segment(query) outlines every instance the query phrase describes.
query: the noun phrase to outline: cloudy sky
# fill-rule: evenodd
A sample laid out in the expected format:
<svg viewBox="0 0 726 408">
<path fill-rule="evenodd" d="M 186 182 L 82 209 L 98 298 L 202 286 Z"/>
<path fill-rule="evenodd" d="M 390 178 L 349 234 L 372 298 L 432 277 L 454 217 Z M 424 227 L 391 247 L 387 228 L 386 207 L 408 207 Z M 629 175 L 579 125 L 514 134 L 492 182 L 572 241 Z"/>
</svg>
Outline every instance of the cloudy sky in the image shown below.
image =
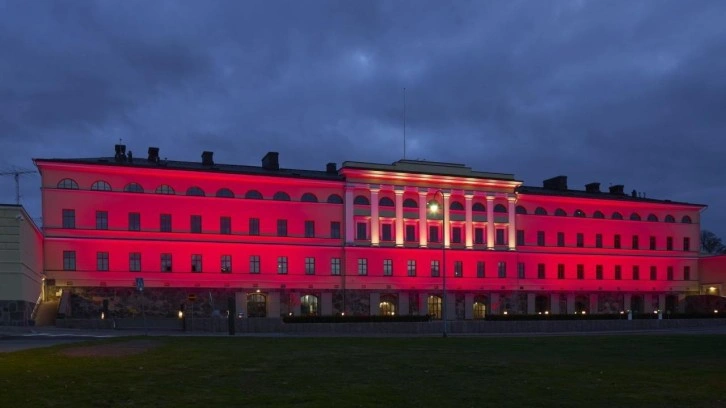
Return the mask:
<svg viewBox="0 0 726 408">
<path fill-rule="evenodd" d="M 724 178 L 726 139 L 726 1 L 650 1 L 318 1 L 40 1 L 0 0 L 0 169 L 33 168 L 31 158 L 108 156 L 120 138 L 140 158 L 150 145 L 160 147 L 162 158 L 197 161 L 203 150 L 214 150 L 216 162 L 257 164 L 266 151 L 279 150 L 282 167 L 321 168 L 329 161 L 357 160 L 389 163 L 402 158 L 403 87 L 407 89 L 407 158 L 466 163 L 477 170 L 513 173 L 529 185 L 540 185 L 542 178 L 568 174 L 571 187 L 582 188 L 586 183 L 623 184 L 653 197 L 709 204 L 702 225 L 726 238 L 726 185 Z M 33 216 L 39 216 L 39 177 L 32 175 L 22 177 L 23 200 Z M 0 202 L 15 202 L 13 177 L 0 179 Z"/>
</svg>

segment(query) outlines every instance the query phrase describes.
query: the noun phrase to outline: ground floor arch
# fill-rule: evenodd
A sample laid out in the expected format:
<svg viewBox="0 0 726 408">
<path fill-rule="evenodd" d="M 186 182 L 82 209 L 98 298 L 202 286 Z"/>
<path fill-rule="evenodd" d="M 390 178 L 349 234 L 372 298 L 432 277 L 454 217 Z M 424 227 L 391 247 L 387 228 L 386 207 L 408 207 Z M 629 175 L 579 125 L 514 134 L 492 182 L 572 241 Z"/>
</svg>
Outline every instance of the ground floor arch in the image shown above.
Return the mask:
<svg viewBox="0 0 726 408">
<path fill-rule="evenodd" d="M 267 295 L 260 293 L 252 293 L 247 295 L 247 317 L 267 317 Z"/>
</svg>

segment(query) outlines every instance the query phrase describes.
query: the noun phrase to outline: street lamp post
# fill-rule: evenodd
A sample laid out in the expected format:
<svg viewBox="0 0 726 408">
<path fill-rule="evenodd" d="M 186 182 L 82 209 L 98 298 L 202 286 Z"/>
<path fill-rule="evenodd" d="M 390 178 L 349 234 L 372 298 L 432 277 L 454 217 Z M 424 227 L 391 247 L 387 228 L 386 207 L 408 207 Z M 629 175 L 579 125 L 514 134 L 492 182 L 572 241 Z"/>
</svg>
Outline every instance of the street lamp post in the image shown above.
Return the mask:
<svg viewBox="0 0 726 408">
<path fill-rule="evenodd" d="M 447 212 L 445 207 L 444 207 L 442 217 L 443 222 L 442 227 L 442 269 L 441 267 L 443 292 L 442 301 L 442 309 L 441 307 L 443 328 L 442 335 L 445 339 L 448 335 L 447 324 L 447 302 L 446 279 L 446 236 L 448 227 L 447 226 Z M 432 214 L 436 214 L 439 209 L 436 200 L 437 195 L 441 196 L 442 207 L 445 206 L 444 194 L 441 190 L 437 190 L 434 194 L 434 200 L 429 204 L 429 209 Z"/>
</svg>

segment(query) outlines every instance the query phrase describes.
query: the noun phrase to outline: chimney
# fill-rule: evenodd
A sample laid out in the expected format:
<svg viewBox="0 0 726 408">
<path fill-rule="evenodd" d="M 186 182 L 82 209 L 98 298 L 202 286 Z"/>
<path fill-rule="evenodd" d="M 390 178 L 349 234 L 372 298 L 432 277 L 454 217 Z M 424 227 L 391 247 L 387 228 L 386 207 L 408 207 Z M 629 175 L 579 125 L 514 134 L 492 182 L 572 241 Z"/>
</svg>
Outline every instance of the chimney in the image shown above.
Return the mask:
<svg viewBox="0 0 726 408">
<path fill-rule="evenodd" d="M 115 161 L 120 162 L 126 161 L 126 146 L 122 144 L 116 144 L 115 147 Z"/>
<path fill-rule="evenodd" d="M 337 168 L 336 163 L 332 162 L 326 164 L 326 173 L 332 174 L 336 174 L 337 172 Z"/>
<path fill-rule="evenodd" d="M 567 191 L 567 176 L 557 176 L 543 181 L 543 186 L 545 189 Z"/>
<path fill-rule="evenodd" d="M 279 160 L 278 162 L 279 152 L 268 152 L 262 159 L 262 167 L 267 170 L 279 170 Z"/>
<path fill-rule="evenodd" d="M 612 185 L 614 186 L 610 186 L 609 189 L 610 194 L 619 195 L 624 195 L 624 185 Z"/>
<path fill-rule="evenodd" d="M 638 198 L 639 196 L 636 190 L 634 188 L 631 193 L 631 197 L 634 198 Z"/>
<path fill-rule="evenodd" d="M 593 193 L 600 193 L 600 183 L 596 182 L 585 184 L 586 192 Z"/>
<path fill-rule="evenodd" d="M 148 150 L 148 161 L 154 163 L 158 163 L 159 161 L 159 148 L 157 147 L 149 147 Z"/>
<path fill-rule="evenodd" d="M 131 163 L 133 162 L 133 158 L 132 151 L 129 150 L 128 155 L 127 153 L 128 162 Z"/>
<path fill-rule="evenodd" d="M 213 156 L 213 152 L 209 151 L 203 151 L 202 156 L 201 154 L 202 160 L 202 164 L 206 166 L 210 166 L 214 165 Z"/>
</svg>

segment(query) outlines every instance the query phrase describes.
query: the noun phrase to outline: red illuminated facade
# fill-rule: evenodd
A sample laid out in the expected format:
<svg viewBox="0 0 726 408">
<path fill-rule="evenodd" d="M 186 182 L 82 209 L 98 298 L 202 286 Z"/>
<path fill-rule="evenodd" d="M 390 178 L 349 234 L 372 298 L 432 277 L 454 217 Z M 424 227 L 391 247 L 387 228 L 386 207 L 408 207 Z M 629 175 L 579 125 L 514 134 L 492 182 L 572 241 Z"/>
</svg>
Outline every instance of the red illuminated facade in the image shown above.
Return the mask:
<svg viewBox="0 0 726 408">
<path fill-rule="evenodd" d="M 325 171 L 280 169 L 276 152 L 266 155 L 261 167 L 215 164 L 207 151 L 199 163 L 159 160 L 158 149 L 150 149 L 148 158 L 130 158 L 119 145 L 116 157 L 93 159 L 35 159 L 42 176 L 45 269 L 48 280 L 58 288 L 131 288 L 137 277 L 144 277 L 146 289 L 177 294 L 181 289 L 235 294 L 237 309 L 250 316 L 276 317 L 286 314 L 429 314 L 441 318 L 442 276 L 446 272 L 447 312 L 452 319 L 476 319 L 488 314 L 618 313 L 628 310 L 645 313 L 661 310 L 677 311 L 684 295 L 698 292 L 698 259 L 701 205 L 650 199 L 624 193 L 620 185 L 602 193 L 595 183 L 581 191 L 569 190 L 564 176 L 546 180 L 543 187 L 525 186 L 510 174 L 477 172 L 464 165 L 404 160 L 391 164 L 344 162 L 341 169 L 330 163 Z M 429 210 L 433 200 L 440 206 L 437 214 Z M 444 233 L 441 210 L 449 221 Z"/>
</svg>

